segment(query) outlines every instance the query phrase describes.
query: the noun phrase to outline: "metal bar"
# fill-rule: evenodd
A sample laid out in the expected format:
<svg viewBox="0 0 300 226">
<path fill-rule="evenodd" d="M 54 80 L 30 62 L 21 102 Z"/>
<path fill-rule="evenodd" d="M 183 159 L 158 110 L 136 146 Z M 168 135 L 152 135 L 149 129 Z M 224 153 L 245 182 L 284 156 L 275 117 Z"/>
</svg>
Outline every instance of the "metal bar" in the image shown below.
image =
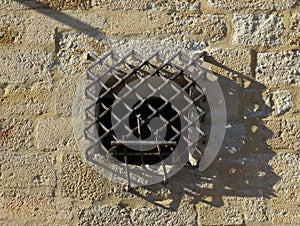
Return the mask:
<svg viewBox="0 0 300 226">
<path fill-rule="evenodd" d="M 141 142 L 142 139 L 141 128 L 140 124 L 141 120 L 141 116 L 139 113 L 138 115 L 136 115 L 137 119 L 138 131 L 138 135 Z M 143 151 L 139 154 L 142 154 L 140 155 L 141 159 L 141 165 L 144 166 L 145 166 L 144 160 Z M 139 147 L 141 151 L 142 149 L 142 145 L 140 143 Z"/>
<path fill-rule="evenodd" d="M 117 152 L 115 153 L 111 153 L 111 155 L 116 156 L 121 156 L 136 157 L 140 157 L 141 155 L 141 153 L 139 152 L 129 152 L 125 153 L 121 152 Z M 170 155 L 172 152 L 171 150 L 170 153 L 162 153 L 159 155 L 157 152 L 145 152 L 142 154 L 146 157 L 150 157 L 150 156 L 154 157 L 154 156 L 158 157 L 161 155 L 162 156 L 166 156 L 166 157 Z"/>
<path fill-rule="evenodd" d="M 149 141 L 145 140 L 135 141 L 129 141 L 123 140 L 125 141 L 119 140 L 115 140 L 117 141 L 112 141 L 111 144 L 112 146 L 127 145 L 141 145 L 150 146 L 154 145 L 165 146 L 176 146 L 177 144 L 177 142 L 173 141 Z"/>
<path fill-rule="evenodd" d="M 126 169 L 127 180 L 127 184 L 126 191 L 129 191 L 130 189 L 131 183 L 130 176 L 130 172 L 128 164 L 128 158 L 127 154 L 126 147 L 123 147 L 124 154 L 124 158 Z"/>
<path fill-rule="evenodd" d="M 168 179 L 166 169 L 165 165 L 164 160 L 162 157 L 161 150 L 160 151 L 160 146 L 159 145 L 157 146 L 158 154 L 159 155 L 163 170 L 164 177 L 163 182 L 166 183 L 167 183 L 167 177 Z"/>
</svg>

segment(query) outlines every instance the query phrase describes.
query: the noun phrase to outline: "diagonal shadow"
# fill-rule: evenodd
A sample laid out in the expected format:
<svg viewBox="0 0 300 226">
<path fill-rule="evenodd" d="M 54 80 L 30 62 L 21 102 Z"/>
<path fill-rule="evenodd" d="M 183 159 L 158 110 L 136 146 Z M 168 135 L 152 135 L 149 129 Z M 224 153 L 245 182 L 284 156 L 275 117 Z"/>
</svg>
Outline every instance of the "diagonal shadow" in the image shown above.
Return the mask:
<svg viewBox="0 0 300 226">
<path fill-rule="evenodd" d="M 68 26 L 74 29 L 87 35 L 87 36 L 95 38 L 95 36 L 90 35 L 90 32 L 98 33 L 100 35 L 105 35 L 105 33 L 97 28 L 93 27 L 90 25 L 79 20 L 74 17 L 60 11 L 52 8 L 48 5 L 37 0 L 26 1 L 22 0 L 12 0 L 14 1 L 38 12 L 42 14 Z"/>
</svg>

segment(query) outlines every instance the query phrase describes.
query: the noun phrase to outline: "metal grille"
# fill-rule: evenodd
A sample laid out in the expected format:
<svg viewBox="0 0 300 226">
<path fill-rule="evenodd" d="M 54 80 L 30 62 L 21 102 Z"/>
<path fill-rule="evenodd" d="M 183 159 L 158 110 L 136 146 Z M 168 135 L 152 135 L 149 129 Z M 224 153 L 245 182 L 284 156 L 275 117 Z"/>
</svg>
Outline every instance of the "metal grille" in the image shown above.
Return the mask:
<svg viewBox="0 0 300 226">
<path fill-rule="evenodd" d="M 145 59 L 137 51 L 132 51 L 122 58 L 112 51 L 100 58 L 90 55 L 95 61 L 87 71 L 88 78 L 92 82 L 86 87 L 85 94 L 94 101 L 85 111 L 91 122 L 84 130 L 86 138 L 92 141 L 86 153 L 100 143 L 108 158 L 115 158 L 127 165 L 131 164 L 140 165 L 161 163 L 164 171 L 164 180 L 168 178 L 165 168 L 165 159 L 172 154 L 180 139 L 183 139 L 189 152 L 201 155 L 201 149 L 197 146 L 198 141 L 205 141 L 206 134 L 197 126 L 191 128 L 192 123 L 204 121 L 205 113 L 200 104 L 206 101 L 205 93 L 195 80 L 202 76 L 200 70 L 196 77 L 191 75 L 191 71 L 195 69 L 194 65 L 199 58 L 191 59 L 180 51 L 166 60 L 159 52 Z M 178 102 L 186 103 L 185 107 L 180 109 L 172 104 L 174 100 Z M 98 138 L 89 132 L 91 128 L 97 126 Z M 192 105 L 197 109 L 197 115 L 191 115 L 189 110 Z M 150 82 L 151 78 L 159 78 L 158 84 L 154 85 Z M 148 127 L 153 119 L 159 119 L 154 127 Z M 112 111 L 120 104 L 123 113 Z M 137 90 L 147 93 L 146 96 L 139 96 Z M 187 115 L 183 124 L 180 115 Z M 192 137 L 197 132 L 197 143 Z M 128 184 L 130 184 L 130 174 L 128 170 Z M 161 90 L 165 90 L 166 95 L 161 95 Z M 190 100 L 187 99 L 183 93 L 187 94 Z M 188 136 L 181 136 L 187 131 Z M 187 150 L 182 150 L 184 156 Z M 176 165 L 176 158 L 172 162 Z M 129 105 L 128 101 L 135 104 Z"/>
</svg>

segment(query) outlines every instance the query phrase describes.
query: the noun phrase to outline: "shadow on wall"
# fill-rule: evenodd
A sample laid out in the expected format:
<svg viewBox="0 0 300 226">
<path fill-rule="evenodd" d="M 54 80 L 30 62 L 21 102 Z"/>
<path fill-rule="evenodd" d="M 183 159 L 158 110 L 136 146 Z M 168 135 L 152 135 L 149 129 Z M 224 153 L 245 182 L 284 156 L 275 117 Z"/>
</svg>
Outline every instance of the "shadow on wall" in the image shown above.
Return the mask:
<svg viewBox="0 0 300 226">
<path fill-rule="evenodd" d="M 271 109 L 265 105 L 262 98 L 265 87 L 259 83 L 237 71 L 233 70 L 219 62 L 212 57 L 208 57 L 206 61 L 215 66 L 234 75 L 232 79 L 228 78 L 221 73 L 216 72 L 223 90 L 229 111 L 237 108 L 236 103 L 232 99 L 232 94 L 237 92 L 238 95 L 243 95 L 244 105 L 241 116 L 238 120 L 229 118 L 228 125 L 222 149 L 217 160 L 204 172 L 200 172 L 193 167 L 187 166 L 170 179 L 170 182 L 166 185 L 157 184 L 141 188 L 132 189 L 131 193 L 148 201 L 155 204 L 171 210 L 177 210 L 181 202 L 188 202 L 194 204 L 201 202 L 214 206 L 224 206 L 224 196 L 233 197 L 273 197 L 274 193 L 272 188 L 275 183 L 279 181 L 280 177 L 276 175 L 268 164 L 268 162 L 275 154 L 268 146 L 266 142 L 274 133 L 264 126 L 262 120 Z M 63 23 L 87 35 L 92 31 L 97 32 L 100 36 L 104 33 L 62 12 L 50 8 L 49 5 L 37 1 L 15 0 L 15 1 Z M 157 204 L 160 201 L 165 201 L 166 199 L 173 200 L 169 206 Z M 239 85 L 239 80 L 246 80 L 249 84 L 247 87 Z M 149 191 L 145 195 L 145 189 Z M 165 192 L 160 192 L 163 190 L 168 190 Z M 246 119 L 243 117 L 245 112 Z"/>
<path fill-rule="evenodd" d="M 93 33 L 97 33 L 99 38 L 105 36 L 105 33 L 96 28 L 93 27 L 88 24 L 81 21 L 56 9 L 60 9 L 65 7 L 68 9 L 72 9 L 73 3 L 73 1 L 50 1 L 46 3 L 42 3 L 46 0 L 12 0 L 14 1 L 36 11 L 62 23 L 78 31 L 83 33 L 89 37 L 93 38 L 97 38 L 90 34 Z M 80 3 L 82 2 L 81 8 L 84 7 L 89 7 L 84 4 L 82 4 L 86 1 L 82 1 L 78 2 Z M 73 9 L 77 9 L 79 8 L 75 8 Z"/>
<path fill-rule="evenodd" d="M 266 87 L 245 75 L 222 64 L 212 57 L 208 57 L 204 60 L 218 69 L 212 72 L 217 75 L 225 97 L 228 115 L 228 126 L 222 148 L 217 158 L 211 166 L 204 172 L 200 172 L 193 167 L 187 166 L 171 178 L 169 184 L 165 185 L 157 184 L 146 187 L 150 192 L 143 196 L 143 189 L 134 189 L 132 193 L 157 205 L 167 199 L 172 200 L 171 205 L 159 205 L 173 211 L 177 210 L 182 202 L 187 202 L 191 204 L 204 203 L 214 206 L 219 207 L 224 205 L 224 196 L 236 201 L 238 197 L 262 197 L 269 198 L 275 196 L 272 186 L 279 181 L 280 177 L 273 172 L 272 167 L 268 165 L 269 161 L 275 154 L 265 142 L 272 137 L 273 132 L 264 126 L 263 120 L 271 111 L 270 107 L 264 104 L 263 93 Z M 223 75 L 220 71 L 228 72 L 233 75 L 231 79 Z M 166 187 L 169 192 L 166 199 L 165 192 L 162 196 L 160 191 Z M 234 98 L 234 95 L 242 95 L 242 104 Z M 233 111 L 237 111 L 238 116 L 232 119 Z M 247 85 L 245 89 L 245 82 Z"/>
</svg>

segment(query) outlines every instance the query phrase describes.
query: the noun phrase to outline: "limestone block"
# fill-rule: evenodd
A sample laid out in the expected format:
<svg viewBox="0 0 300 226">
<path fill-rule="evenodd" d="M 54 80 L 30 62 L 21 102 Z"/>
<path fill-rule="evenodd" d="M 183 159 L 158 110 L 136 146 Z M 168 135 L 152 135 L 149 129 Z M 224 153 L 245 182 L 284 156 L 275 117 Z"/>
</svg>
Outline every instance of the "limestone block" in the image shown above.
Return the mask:
<svg viewBox="0 0 300 226">
<path fill-rule="evenodd" d="M 204 204 L 198 204 L 197 208 L 198 218 L 198 225 L 218 225 L 222 224 L 227 225 L 240 225 L 243 223 L 243 219 L 242 210 L 239 206 L 233 206 L 215 207 Z"/>
<path fill-rule="evenodd" d="M 149 9 L 149 5 L 150 1 L 148 0 L 142 0 L 138 1 L 132 0 L 125 0 L 121 1 L 115 0 L 92 0 L 92 6 L 96 8 L 102 8 L 112 10 L 144 10 Z"/>
<path fill-rule="evenodd" d="M 276 9 L 274 10 L 287 9 L 291 8 L 295 5 L 297 1 L 295 0 L 275 0 L 271 2 L 267 0 L 252 0 L 248 1 L 238 0 L 209 0 L 209 3 L 212 7 L 220 9 L 233 10 L 231 11 L 240 10 L 271 10 Z"/>
<path fill-rule="evenodd" d="M 34 146 L 33 133 L 33 121 L 31 120 L 27 120 L 23 119 L 19 120 L 10 118 L 8 119 L 0 119 L 0 152 L 4 152 L 19 151 L 29 150 Z"/>
<path fill-rule="evenodd" d="M 94 206 L 79 209 L 79 225 L 95 225 L 93 224 L 109 225 L 116 224 L 117 221 L 121 225 L 158 225 L 165 225 L 169 226 L 174 225 L 190 225 L 192 226 L 197 225 L 196 218 L 196 213 L 192 205 L 184 205 L 180 207 L 177 211 L 169 211 L 160 207 L 151 207 L 135 209 L 127 208 L 123 208 L 119 206 L 98 206 L 94 205 Z"/>
<path fill-rule="evenodd" d="M 91 1 L 89 0 L 53 0 L 39 0 L 37 1 L 45 5 L 44 7 L 48 6 L 48 7 L 59 10 L 85 10 L 91 8 Z"/>
<path fill-rule="evenodd" d="M 22 17 L 10 14 L 10 15 L 1 13 L 3 14 L 0 14 L 0 45 L 19 44 L 21 44 L 25 35 L 25 21 Z"/>
<path fill-rule="evenodd" d="M 1 66 L 0 71 L 0 84 L 15 84 L 28 82 L 32 81 L 36 81 L 51 82 L 51 72 L 53 65 L 54 61 L 52 55 L 45 51 L 34 49 L 11 49 L 7 50 L 2 50 L 0 54 L 0 62 Z"/>
<path fill-rule="evenodd" d="M 1 154 L 0 157 L 1 162 L 0 169 L 0 189 L 7 188 L 13 189 L 22 188 L 32 188 L 49 187 L 54 188 L 56 184 L 56 173 L 52 165 L 47 158 L 41 157 L 35 155 L 21 156 L 16 156 L 5 154 Z"/>
<path fill-rule="evenodd" d="M 280 119 L 282 120 L 277 120 L 273 119 L 275 120 L 265 120 L 266 126 L 266 130 L 267 128 L 270 132 L 271 130 L 272 136 L 264 137 L 263 133 L 261 138 L 266 139 L 267 146 L 268 144 L 272 149 L 277 150 L 284 149 L 290 151 L 296 152 L 300 150 L 300 121 L 298 120 L 288 120 Z"/>
<path fill-rule="evenodd" d="M 293 110 L 292 108 L 294 114 L 296 115 L 300 113 L 300 100 L 299 102 L 300 98 L 300 86 L 296 87 L 295 88 L 295 89 L 292 94 L 292 102 L 293 100 L 292 104 Z"/>
<path fill-rule="evenodd" d="M 66 118 L 48 118 L 46 119 L 39 119 L 38 123 L 37 134 L 37 138 L 36 145 L 38 149 L 39 150 L 43 151 L 66 150 L 72 150 L 76 149 L 76 146 L 75 141 L 73 136 L 71 120 Z"/>
<path fill-rule="evenodd" d="M 61 80 L 58 82 L 55 97 L 55 113 L 58 115 L 64 115 L 71 116 L 72 114 L 72 110 L 74 94 L 75 94 L 76 84 L 79 80 L 79 79 L 75 77 L 76 78 L 70 77 L 72 78 L 65 78 Z"/>
<path fill-rule="evenodd" d="M 284 32 L 283 17 L 279 15 L 275 14 L 269 14 L 271 15 L 264 14 L 260 15 L 250 14 L 235 14 L 233 18 L 233 24 L 234 32 L 232 41 L 234 45 L 239 46 L 239 45 L 244 46 L 274 46 L 282 44 L 284 40 Z"/>
<path fill-rule="evenodd" d="M 277 90 L 273 91 L 270 91 L 266 93 L 265 92 L 264 98 L 266 102 L 266 105 L 272 109 L 272 111 L 271 115 L 279 116 L 284 114 L 289 111 L 292 107 L 292 92 L 289 90 Z"/>
<path fill-rule="evenodd" d="M 246 127 L 247 137 L 245 147 L 246 150 L 252 152 L 269 152 L 280 151 L 296 152 L 300 150 L 299 135 L 300 125 L 298 120 L 294 120 L 274 119 L 265 119 L 261 120 L 255 117 L 251 118 L 247 118 L 247 122 Z"/>
<path fill-rule="evenodd" d="M 116 11 L 111 14 L 109 32 L 108 30 L 107 34 L 112 35 L 135 35 L 142 34 L 151 35 L 160 33 L 167 24 L 169 20 L 167 13 L 158 11 Z"/>
<path fill-rule="evenodd" d="M 217 165 L 217 172 L 215 184 L 216 189 L 219 189 L 214 193 L 217 195 L 217 191 L 230 194 L 235 197 L 261 197 L 265 196 L 268 197 L 274 195 L 274 191 L 271 188 L 280 180 L 280 176 L 279 176 L 274 172 L 272 167 L 269 162 L 273 158 L 275 154 L 256 153 L 250 154 L 244 157 L 232 156 L 220 159 Z"/>
<path fill-rule="evenodd" d="M 286 205 L 282 206 L 274 206 L 270 208 L 270 220 L 272 223 L 272 225 L 280 226 L 283 225 L 299 225 L 300 223 L 300 217 L 299 206 L 290 206 L 288 202 Z"/>
<path fill-rule="evenodd" d="M 290 45 L 294 45 L 299 46 L 300 44 L 300 32 L 299 34 L 300 26 L 300 13 L 299 13 L 292 15 L 290 19 L 290 29 L 288 37 L 288 42 Z"/>
<path fill-rule="evenodd" d="M 111 187 L 110 182 L 105 179 L 92 169 L 87 163 L 83 162 L 81 156 L 71 155 L 64 155 L 62 161 L 62 169 L 60 177 L 61 184 L 61 188 L 60 192 L 62 197 L 67 197 L 82 200 L 86 199 L 93 200 L 100 200 L 106 197 L 111 191 Z"/>
<path fill-rule="evenodd" d="M 256 72 L 256 80 L 266 86 L 294 85 L 299 85 L 300 83 L 300 51 L 277 51 L 279 52 L 265 53 L 259 53 L 258 56 Z"/>
<path fill-rule="evenodd" d="M 91 62 L 86 60 L 86 53 L 90 51 L 95 53 L 100 56 L 110 49 L 108 42 L 98 33 L 88 33 L 89 37 L 85 34 L 79 33 L 65 32 L 67 33 L 63 33 L 59 41 L 58 64 L 58 69 L 61 75 L 66 76 L 71 76 L 82 75 L 91 64 Z"/>
<path fill-rule="evenodd" d="M 0 202 L 0 218 L 7 222 L 16 221 L 18 225 L 23 224 L 20 222 L 26 222 L 30 225 L 56 225 L 70 225 L 70 221 L 74 218 L 74 214 L 72 212 L 73 207 L 70 201 L 56 201 L 51 197 L 49 196 L 31 195 L 19 193 L 11 194 L 1 193 Z"/>
<path fill-rule="evenodd" d="M 202 41 L 208 44 L 211 44 L 223 40 L 226 36 L 227 32 L 226 19 L 224 15 L 219 15 L 205 14 L 201 15 L 191 14 L 193 15 L 178 13 L 177 12 L 170 14 L 170 21 L 168 25 L 163 27 L 162 32 L 163 33 L 171 34 L 176 35 L 196 35 Z"/>
<path fill-rule="evenodd" d="M 28 44 L 35 44 L 55 45 L 55 36 L 59 34 L 57 34 L 56 30 L 67 29 L 80 30 L 84 31 L 100 29 L 107 27 L 106 18 L 100 13 L 81 12 L 73 11 L 68 11 L 63 14 L 58 14 L 56 11 L 45 10 L 40 13 L 32 13 L 27 21 L 28 25 L 26 31 L 27 29 L 27 35 L 26 39 Z M 50 14 L 53 17 L 49 17 Z"/>
<path fill-rule="evenodd" d="M 247 50 L 227 49 L 215 49 L 213 48 L 208 50 L 208 52 L 209 58 L 208 56 L 206 60 L 208 63 L 208 67 L 216 74 L 221 76 L 225 76 L 236 80 L 239 84 L 238 79 L 238 78 L 242 79 L 242 77 L 251 77 L 251 51 Z"/>
<path fill-rule="evenodd" d="M 34 1 L 28 0 L 21 0 L 17 1 L 7 0 L 0 0 L 0 8 L 1 10 L 10 11 L 22 10 L 32 8 L 38 8 L 38 4 Z"/>
<path fill-rule="evenodd" d="M 243 200 L 244 209 L 245 221 L 246 222 L 254 223 L 254 222 L 258 223 L 259 222 L 264 222 L 268 220 L 267 213 L 267 207 L 265 199 L 262 197 L 245 197 Z"/>
<path fill-rule="evenodd" d="M 281 182 L 283 186 L 285 182 L 288 187 L 288 182 L 291 182 L 295 184 L 299 184 L 300 180 L 300 170 L 299 172 L 300 166 L 300 158 L 299 154 L 295 153 L 281 153 L 276 155 L 269 161 L 269 165 L 273 168 L 274 173 L 281 177 L 280 184 Z M 295 192 L 300 193 L 300 189 L 295 189 Z"/>
<path fill-rule="evenodd" d="M 271 108 L 274 107 L 274 103 L 270 101 L 272 101 L 272 92 L 271 94 L 269 90 L 266 91 L 264 86 L 261 84 L 256 82 L 252 83 L 254 84 L 249 87 L 243 90 L 244 110 L 244 115 L 247 117 L 265 117 L 271 115 L 273 111 L 275 110 Z"/>
<path fill-rule="evenodd" d="M 0 96 L 0 109 L 2 116 L 0 117 L 10 117 L 13 115 L 21 115 L 26 116 L 40 115 L 49 111 L 51 107 L 51 89 L 49 85 L 45 85 L 41 83 L 35 83 L 34 85 L 26 87 L 10 86 L 6 87 L 2 96 Z"/>
<path fill-rule="evenodd" d="M 181 12 L 194 11 L 199 11 L 200 9 L 200 0 L 175 0 L 171 1 L 163 0 L 151 0 L 149 4 L 152 9 L 159 10 L 179 11 Z"/>
<path fill-rule="evenodd" d="M 39 0 L 35 1 L 29 0 L 20 0 L 16 1 L 6 0 L 1 0 L 0 3 L 0 9 L 11 10 L 17 10 L 43 8 L 50 8 L 58 10 L 83 10 L 91 8 L 91 1 L 89 0 Z"/>
</svg>

